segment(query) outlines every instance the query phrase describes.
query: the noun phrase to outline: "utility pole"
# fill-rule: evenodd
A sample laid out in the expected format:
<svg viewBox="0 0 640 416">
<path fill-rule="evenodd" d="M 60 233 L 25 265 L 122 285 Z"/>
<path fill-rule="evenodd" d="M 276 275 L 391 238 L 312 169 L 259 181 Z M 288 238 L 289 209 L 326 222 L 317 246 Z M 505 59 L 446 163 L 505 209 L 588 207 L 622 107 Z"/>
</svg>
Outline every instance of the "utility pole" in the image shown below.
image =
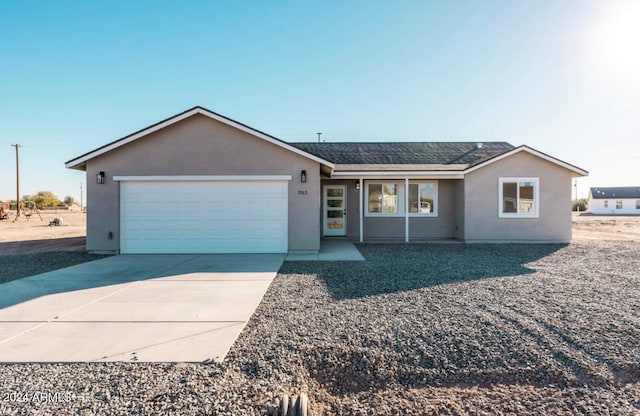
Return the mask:
<svg viewBox="0 0 640 416">
<path fill-rule="evenodd" d="M 15 149 L 16 161 L 16 209 L 17 211 L 15 219 L 16 220 L 19 218 L 20 214 L 20 201 L 19 178 L 19 148 L 22 146 L 19 144 L 12 144 L 11 147 L 12 145 Z"/>
</svg>

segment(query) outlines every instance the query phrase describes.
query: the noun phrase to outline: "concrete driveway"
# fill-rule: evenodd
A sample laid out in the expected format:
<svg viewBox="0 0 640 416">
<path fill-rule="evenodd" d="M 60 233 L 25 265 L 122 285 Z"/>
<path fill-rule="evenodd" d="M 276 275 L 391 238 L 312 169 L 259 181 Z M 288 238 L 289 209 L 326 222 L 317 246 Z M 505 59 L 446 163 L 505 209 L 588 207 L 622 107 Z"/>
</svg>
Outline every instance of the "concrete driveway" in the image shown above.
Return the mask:
<svg viewBox="0 0 640 416">
<path fill-rule="evenodd" d="M 200 362 L 208 359 L 222 361 L 258 305 L 282 263 L 284 255 L 137 255 L 115 256 L 6 283 L 0 285 L 0 362 L 130 361 L 157 362 L 176 361 Z"/>
</svg>

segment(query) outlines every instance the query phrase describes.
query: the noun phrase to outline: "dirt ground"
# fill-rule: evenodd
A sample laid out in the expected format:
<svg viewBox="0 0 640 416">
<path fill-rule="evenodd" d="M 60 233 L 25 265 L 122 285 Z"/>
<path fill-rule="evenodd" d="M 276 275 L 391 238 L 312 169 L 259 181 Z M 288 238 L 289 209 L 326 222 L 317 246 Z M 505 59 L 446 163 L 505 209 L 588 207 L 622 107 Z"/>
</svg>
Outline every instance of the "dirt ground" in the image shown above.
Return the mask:
<svg viewBox="0 0 640 416">
<path fill-rule="evenodd" d="M 22 216 L 15 222 L 4 220 L 0 222 L 0 255 L 21 254 L 28 254 L 57 251 L 81 251 L 85 250 L 86 226 L 86 214 L 68 211 L 41 212 L 42 220 L 36 215 L 32 215 L 29 220 Z M 64 226 L 50 226 L 49 224 L 55 217 L 61 217 L 64 221 Z"/>
<path fill-rule="evenodd" d="M 614 215 L 610 216 L 594 215 L 584 213 L 582 214 L 573 213 L 572 221 L 573 229 L 573 242 L 588 241 L 626 241 L 633 240 L 640 241 L 640 216 L 618 216 Z"/>
</svg>

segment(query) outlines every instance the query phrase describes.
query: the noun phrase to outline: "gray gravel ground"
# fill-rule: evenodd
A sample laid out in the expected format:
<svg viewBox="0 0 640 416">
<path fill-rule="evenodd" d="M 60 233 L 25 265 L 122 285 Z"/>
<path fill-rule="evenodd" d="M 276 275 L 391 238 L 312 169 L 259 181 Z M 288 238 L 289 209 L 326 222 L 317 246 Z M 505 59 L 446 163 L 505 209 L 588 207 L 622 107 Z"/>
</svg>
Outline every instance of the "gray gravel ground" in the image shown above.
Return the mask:
<svg viewBox="0 0 640 416">
<path fill-rule="evenodd" d="M 235 414 L 259 414 L 281 394 L 307 390 L 316 414 L 369 415 L 419 414 L 474 415 L 507 414 L 640 414 L 640 243 L 636 242 L 562 245 L 360 245 L 367 262 L 286 262 L 248 325 L 236 342 L 224 364 L 17 364 L 0 366 L 0 414 Z M 32 396 L 40 392 L 60 394 L 48 400 L 33 400 Z"/>
<path fill-rule="evenodd" d="M 54 270 L 106 257 L 105 255 L 101 255 L 89 254 L 85 252 L 48 252 L 44 253 L 15 255 L 0 255 L 0 283 L 4 283 L 21 278 Z"/>
</svg>

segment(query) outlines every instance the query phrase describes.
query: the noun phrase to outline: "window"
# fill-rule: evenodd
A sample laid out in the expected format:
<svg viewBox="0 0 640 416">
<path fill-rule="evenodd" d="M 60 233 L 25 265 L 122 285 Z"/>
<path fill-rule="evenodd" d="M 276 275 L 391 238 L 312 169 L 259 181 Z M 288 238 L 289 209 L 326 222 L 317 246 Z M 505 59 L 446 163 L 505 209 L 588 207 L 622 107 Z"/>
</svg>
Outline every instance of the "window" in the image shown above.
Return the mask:
<svg viewBox="0 0 640 416">
<path fill-rule="evenodd" d="M 408 212 L 412 214 L 430 216 L 437 216 L 437 182 L 421 182 L 419 183 L 410 183 L 409 186 L 408 203 L 409 201 Z"/>
<path fill-rule="evenodd" d="M 640 210 L 640 200 L 636 200 L 636 210 Z"/>
<path fill-rule="evenodd" d="M 609 206 L 608 202 L 609 202 L 608 200 L 604 200 L 603 206 L 604 208 L 608 208 L 608 204 Z"/>
<path fill-rule="evenodd" d="M 368 183 L 367 188 L 368 194 L 367 198 L 368 204 L 367 212 L 370 214 L 393 215 L 397 215 L 399 211 L 398 201 L 399 189 L 399 185 L 396 183 Z"/>
<path fill-rule="evenodd" d="M 616 200 L 616 209 L 622 209 L 623 207 L 623 201 L 621 200 Z"/>
<path fill-rule="evenodd" d="M 539 178 L 499 178 L 499 217 L 504 218 L 536 218 L 539 216 L 538 211 Z"/>
</svg>

